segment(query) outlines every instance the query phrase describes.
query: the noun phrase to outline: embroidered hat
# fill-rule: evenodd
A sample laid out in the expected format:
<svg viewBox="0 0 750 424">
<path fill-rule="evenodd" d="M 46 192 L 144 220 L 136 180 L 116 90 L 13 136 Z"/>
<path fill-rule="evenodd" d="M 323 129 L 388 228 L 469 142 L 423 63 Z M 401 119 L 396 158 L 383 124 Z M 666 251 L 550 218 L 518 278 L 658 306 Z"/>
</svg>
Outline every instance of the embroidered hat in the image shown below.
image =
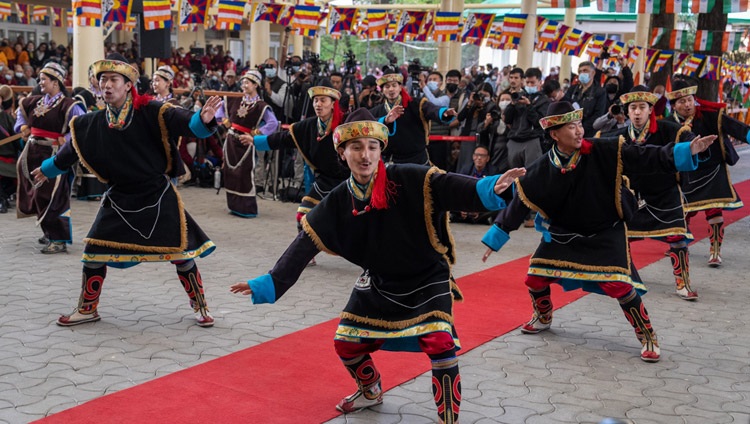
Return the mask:
<svg viewBox="0 0 750 424">
<path fill-rule="evenodd" d="M 660 98 L 654 93 L 648 91 L 648 87 L 641 85 L 635 87 L 628 93 L 626 93 L 620 96 L 620 100 L 622 104 L 627 106 L 629 103 L 636 102 L 646 102 L 653 106 Z"/>
<path fill-rule="evenodd" d="M 63 67 L 59 64 L 51 61 L 46 63 L 42 69 L 39 72 L 47 75 L 57 80 L 61 83 L 66 79 L 67 73 Z"/>
<path fill-rule="evenodd" d="M 575 109 L 569 102 L 563 101 L 558 101 L 560 102 L 551 103 L 547 111 L 547 116 L 539 120 L 541 127 L 545 130 L 572 122 L 581 121 L 583 117 L 583 109 Z"/>
<path fill-rule="evenodd" d="M 403 84 L 403 75 L 399 73 L 388 73 L 383 75 L 377 80 L 378 87 L 379 86 L 381 86 L 389 82 L 398 82 L 399 84 Z"/>
<path fill-rule="evenodd" d="M 13 92 L 10 86 L 6 85 L 0 85 L 0 99 L 4 102 L 8 101 L 9 100 L 13 97 Z"/>
<path fill-rule="evenodd" d="M 333 137 L 333 141 L 335 149 L 342 145 L 348 141 L 364 137 L 375 138 L 383 143 L 383 150 L 387 149 L 389 130 L 385 125 L 377 121 L 367 109 L 362 107 L 350 113 L 347 117 L 345 123 L 341 124 L 334 130 Z"/>
<path fill-rule="evenodd" d="M 169 82 L 174 78 L 174 73 L 173 69 L 169 66 L 165 65 L 166 66 L 161 66 L 152 74 L 155 76 L 159 75 L 158 76 L 164 79 Z"/>
<path fill-rule="evenodd" d="M 240 77 L 240 82 L 244 79 L 246 79 L 250 81 L 255 83 L 260 86 L 262 82 L 262 76 L 259 71 L 255 70 L 250 70 L 246 72 Z"/>
<path fill-rule="evenodd" d="M 339 100 L 342 94 L 337 90 L 333 88 L 323 85 L 312 87 L 308 89 L 308 94 L 311 99 L 317 96 L 329 96 L 335 100 Z"/>
<path fill-rule="evenodd" d="M 674 81 L 672 85 L 673 90 L 665 93 L 666 98 L 671 102 L 675 101 L 683 97 L 691 95 L 695 95 L 697 92 L 697 85 L 692 85 L 687 81 L 680 79 Z"/>
<path fill-rule="evenodd" d="M 139 77 L 139 73 L 138 69 L 128 63 L 126 59 L 121 55 L 117 53 L 112 53 L 105 59 L 94 62 L 91 66 L 97 79 L 99 79 L 101 75 L 106 72 L 112 72 L 120 74 L 133 84 L 137 84 Z"/>
</svg>

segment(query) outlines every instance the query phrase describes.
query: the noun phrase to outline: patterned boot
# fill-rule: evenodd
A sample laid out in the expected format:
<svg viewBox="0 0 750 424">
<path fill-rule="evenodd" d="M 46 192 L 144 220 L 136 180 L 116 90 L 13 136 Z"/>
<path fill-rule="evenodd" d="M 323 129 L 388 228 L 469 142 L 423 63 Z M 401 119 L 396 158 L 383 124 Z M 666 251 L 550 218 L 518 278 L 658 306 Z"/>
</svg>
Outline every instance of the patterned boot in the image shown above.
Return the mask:
<svg viewBox="0 0 750 424">
<path fill-rule="evenodd" d="M 345 413 L 353 413 L 382 403 L 382 393 L 380 376 L 379 371 L 375 368 L 374 363 L 369 354 L 350 359 L 341 358 L 344 365 L 355 380 L 358 386 L 358 390 L 354 393 L 344 398 L 336 405 L 336 409 Z"/>
<path fill-rule="evenodd" d="M 204 291 L 202 283 L 202 279 L 194 260 L 190 260 L 179 263 L 175 263 L 179 279 L 190 299 L 190 304 L 193 308 L 198 326 L 203 327 L 210 327 L 214 325 L 214 319 L 210 314 L 205 300 Z"/>
<path fill-rule="evenodd" d="M 723 225 L 723 219 L 719 222 L 713 222 L 709 221 L 710 229 L 710 251 L 708 263 L 709 267 L 719 267 L 722 263 L 722 259 L 720 253 L 722 243 L 724 234 Z"/>
<path fill-rule="evenodd" d="M 98 313 L 97 309 L 107 268 L 105 264 L 91 264 L 87 263 L 83 265 L 82 278 L 82 286 L 80 295 L 78 305 L 75 311 L 69 315 L 61 315 L 56 322 L 59 326 L 73 326 L 89 322 L 99 321 L 101 318 Z"/>
<path fill-rule="evenodd" d="M 670 247 L 670 257 L 673 268 L 673 274 L 675 278 L 676 290 L 677 295 L 683 299 L 688 300 L 694 300 L 698 299 L 698 293 L 690 288 L 689 267 L 689 258 L 688 249 L 685 245 L 684 247 Z"/>
<path fill-rule="evenodd" d="M 642 345 L 641 356 L 642 360 L 648 362 L 658 362 L 660 358 L 660 350 L 656 334 L 651 325 L 647 311 L 639 294 L 633 289 L 630 293 L 617 299 L 628 321 L 635 330 L 636 336 Z"/>
<path fill-rule="evenodd" d="M 522 333 L 529 334 L 535 334 L 550 328 L 551 324 L 553 307 L 550 295 L 550 288 L 547 287 L 540 291 L 529 290 L 532 301 L 534 312 L 532 319 L 521 328 Z"/>
<path fill-rule="evenodd" d="M 461 381 L 455 349 L 440 355 L 430 355 L 432 363 L 432 390 L 440 422 L 446 424 L 454 424 L 458 422 L 458 418 L 461 400 Z"/>
</svg>

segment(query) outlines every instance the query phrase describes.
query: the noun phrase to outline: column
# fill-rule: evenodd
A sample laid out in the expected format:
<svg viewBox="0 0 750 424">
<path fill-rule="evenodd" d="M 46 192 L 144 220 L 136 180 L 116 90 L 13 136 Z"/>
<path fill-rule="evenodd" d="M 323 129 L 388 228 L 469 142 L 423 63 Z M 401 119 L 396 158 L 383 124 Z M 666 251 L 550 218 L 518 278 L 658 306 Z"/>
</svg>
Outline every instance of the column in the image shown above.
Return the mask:
<svg viewBox="0 0 750 424">
<path fill-rule="evenodd" d="M 269 57 L 270 33 L 270 22 L 266 21 L 258 21 L 251 24 L 250 33 L 251 42 L 250 53 L 250 65 L 253 67 L 264 62 Z"/>
<path fill-rule="evenodd" d="M 521 9 L 521 14 L 527 14 L 527 20 L 522 34 L 521 41 L 518 48 L 518 67 L 519 67 L 525 70 L 533 66 L 533 55 L 536 26 L 536 12 L 537 10 L 536 1 L 532 0 L 522 0 Z"/>
<path fill-rule="evenodd" d="M 635 46 L 642 46 L 642 49 L 633 67 L 632 71 L 635 79 L 636 75 L 640 74 L 639 82 L 642 84 L 644 80 L 644 61 L 646 54 L 645 48 L 649 45 L 649 28 L 651 15 L 647 13 L 639 13 L 637 16 L 635 40 Z"/>
<path fill-rule="evenodd" d="M 561 86 L 564 79 L 571 79 L 571 64 L 572 56 L 566 54 L 562 54 L 560 67 L 560 71 L 559 75 Z M 576 9 L 574 8 L 568 8 L 565 10 L 564 25 L 572 28 L 575 27 Z"/>
<path fill-rule="evenodd" d="M 89 87 L 88 74 L 88 68 L 93 62 L 104 59 L 103 44 L 104 41 L 102 27 L 95 27 L 79 26 L 74 18 L 73 27 L 73 68 L 72 83 L 73 87 Z"/>
</svg>

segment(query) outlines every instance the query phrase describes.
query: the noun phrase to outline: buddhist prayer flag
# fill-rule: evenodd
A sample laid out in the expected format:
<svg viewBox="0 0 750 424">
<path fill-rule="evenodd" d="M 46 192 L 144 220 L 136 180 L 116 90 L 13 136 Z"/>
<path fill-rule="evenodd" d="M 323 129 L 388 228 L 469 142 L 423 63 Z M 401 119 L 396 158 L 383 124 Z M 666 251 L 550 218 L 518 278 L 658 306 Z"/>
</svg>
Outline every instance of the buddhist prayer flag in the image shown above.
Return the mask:
<svg viewBox="0 0 750 424">
<path fill-rule="evenodd" d="M 101 0 L 73 0 L 73 10 L 75 18 L 79 25 L 96 27 L 101 26 L 102 8 Z"/>
<path fill-rule="evenodd" d="M 665 4 L 665 12 L 669 14 L 687 13 L 689 9 L 689 0 L 662 0 Z"/>
<path fill-rule="evenodd" d="M 523 31 L 528 15 L 526 14 L 505 14 L 503 22 L 503 34 L 515 38 L 521 38 Z"/>
<path fill-rule="evenodd" d="M 559 22 L 550 20 L 547 20 L 545 24 L 543 24 L 542 29 L 539 34 L 539 43 L 549 43 L 554 42 L 558 35 Z"/>
<path fill-rule="evenodd" d="M 331 8 L 331 12 L 329 16 L 328 27 L 329 34 L 334 34 L 341 33 L 345 31 L 351 31 L 352 26 L 358 9 L 348 8 L 339 8 L 335 7 Z"/>
<path fill-rule="evenodd" d="M 10 17 L 12 12 L 11 9 L 11 4 L 7 2 L 0 2 L 0 20 L 6 20 Z"/>
<path fill-rule="evenodd" d="M 723 13 L 727 13 L 744 12 L 748 10 L 748 0 L 723 0 Z"/>
<path fill-rule="evenodd" d="M 30 22 L 30 18 L 29 5 L 27 4 L 21 4 L 19 3 L 15 6 L 17 6 L 17 14 L 19 23 L 24 24 L 29 24 Z"/>
<path fill-rule="evenodd" d="M 243 0 L 236 1 L 230 0 L 219 0 L 218 7 L 218 11 L 216 17 L 216 29 L 221 30 L 227 30 L 236 31 L 240 30 L 244 13 L 245 1 Z"/>
<path fill-rule="evenodd" d="M 642 53 L 643 49 L 642 48 L 638 46 L 634 46 L 633 48 L 629 50 L 628 57 L 628 66 L 633 66 L 638 59 Z"/>
<path fill-rule="evenodd" d="M 73 13 L 72 9 L 68 9 L 67 11 L 66 9 L 66 24 L 69 34 L 72 30 L 73 26 Z"/>
<path fill-rule="evenodd" d="M 132 1 L 130 0 L 102 0 L 102 20 L 105 22 L 118 22 L 125 23 L 130 18 Z"/>
<path fill-rule="evenodd" d="M 462 37 L 462 41 L 468 38 L 476 39 L 481 41 L 487 34 L 495 16 L 494 14 L 474 13 L 470 13 L 467 17 L 463 30 Z"/>
<path fill-rule="evenodd" d="M 298 30 L 301 35 L 312 37 L 316 35 L 320 16 L 320 6 L 297 5 L 295 8 L 294 16 L 291 23 L 292 27 Z"/>
<path fill-rule="evenodd" d="M 433 36 L 436 41 L 452 41 L 456 40 L 458 31 L 461 14 L 460 12 L 443 12 L 439 11 L 435 13 Z"/>
<path fill-rule="evenodd" d="M 291 6 L 285 5 L 282 10 L 276 23 L 277 23 L 283 26 L 289 26 L 291 22 L 295 12 L 295 6 Z"/>
<path fill-rule="evenodd" d="M 742 40 L 743 42 L 743 32 L 725 32 L 723 36 L 722 45 L 722 51 L 727 52 L 738 50 L 743 47 Z"/>
<path fill-rule="evenodd" d="M 654 27 L 652 30 L 650 45 L 652 47 L 656 45 L 664 34 L 666 30 L 665 28 L 658 27 Z"/>
<path fill-rule="evenodd" d="M 715 4 L 715 0 L 692 0 L 692 5 L 691 9 L 692 13 L 696 14 L 701 13 L 707 13 L 714 9 Z M 724 1 L 730 1 L 726 0 Z"/>
<path fill-rule="evenodd" d="M 367 10 L 367 34 L 370 39 L 382 39 L 386 37 L 387 33 L 387 28 L 390 21 L 385 10 L 375 9 Z"/>
<path fill-rule="evenodd" d="M 695 37 L 694 46 L 694 51 L 703 51 L 710 50 L 713 42 L 714 35 L 713 31 L 707 30 L 697 30 Z"/>
<path fill-rule="evenodd" d="M 671 34 L 670 39 L 669 47 L 673 49 L 680 50 L 687 50 L 688 44 L 687 31 L 679 30 L 673 30 Z"/>
<path fill-rule="evenodd" d="M 601 35 L 595 35 L 592 39 L 587 48 L 586 52 L 591 58 L 597 57 L 601 54 L 605 39 L 605 36 Z"/>
<path fill-rule="evenodd" d="M 650 14 L 656 13 L 658 14 L 660 10 L 662 0 L 637 0 L 638 6 L 638 13 L 652 13 Z"/>
<path fill-rule="evenodd" d="M 44 6 L 33 6 L 32 19 L 32 21 L 41 21 L 47 16 L 49 12 L 48 7 Z"/>
<path fill-rule="evenodd" d="M 721 58 L 717 56 L 708 56 L 705 61 L 704 65 L 699 74 L 699 78 L 704 78 L 710 80 L 718 80 L 720 77 L 721 62 Z"/>
<path fill-rule="evenodd" d="M 635 13 L 638 0 L 597 0 L 597 10 L 605 12 L 630 13 Z"/>
<path fill-rule="evenodd" d="M 684 63 L 683 68 L 683 73 L 689 76 L 694 76 L 702 62 L 705 57 L 705 55 L 692 54 Z"/>
<path fill-rule="evenodd" d="M 654 72 L 658 72 L 661 68 L 665 66 L 669 59 L 673 56 L 673 52 L 671 51 L 666 51 L 662 50 L 656 58 L 653 69 L 651 70 Z"/>
<path fill-rule="evenodd" d="M 588 7 L 591 0 L 550 0 L 550 7 L 555 8 L 571 8 Z"/>
<path fill-rule="evenodd" d="M 169 0 L 143 0 L 143 6 L 144 12 L 143 16 L 144 24 L 144 29 L 149 30 L 171 28 L 172 23 L 171 16 L 171 5 Z"/>
<path fill-rule="evenodd" d="M 180 0 L 179 13 L 179 25 L 194 24 L 201 24 L 205 22 L 206 13 L 208 5 L 206 0 Z M 219 3 L 219 7 L 221 7 L 221 0 Z M 244 3 L 243 5 L 243 9 L 240 13 L 244 10 Z"/>
<path fill-rule="evenodd" d="M 253 22 L 262 21 L 266 21 L 276 23 L 278 20 L 284 7 L 282 4 L 274 4 L 258 3 L 254 5 Z"/>
</svg>

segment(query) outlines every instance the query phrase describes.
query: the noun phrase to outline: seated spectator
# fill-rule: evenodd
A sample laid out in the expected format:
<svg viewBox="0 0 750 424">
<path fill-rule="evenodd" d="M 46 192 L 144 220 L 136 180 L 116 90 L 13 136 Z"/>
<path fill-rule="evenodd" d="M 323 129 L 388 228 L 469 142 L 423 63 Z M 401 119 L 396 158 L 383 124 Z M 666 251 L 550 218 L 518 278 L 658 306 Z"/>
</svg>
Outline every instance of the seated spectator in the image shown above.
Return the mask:
<svg viewBox="0 0 750 424">
<path fill-rule="evenodd" d="M 474 149 L 473 158 L 473 164 L 458 171 L 458 173 L 480 179 L 489 176 L 496 175 L 499 173 L 490 164 L 490 156 L 488 148 L 480 145 Z M 497 211 L 479 212 L 469 212 L 460 211 L 456 212 L 451 212 L 451 222 L 460 222 L 476 224 L 491 224 L 494 220 Z"/>
</svg>

